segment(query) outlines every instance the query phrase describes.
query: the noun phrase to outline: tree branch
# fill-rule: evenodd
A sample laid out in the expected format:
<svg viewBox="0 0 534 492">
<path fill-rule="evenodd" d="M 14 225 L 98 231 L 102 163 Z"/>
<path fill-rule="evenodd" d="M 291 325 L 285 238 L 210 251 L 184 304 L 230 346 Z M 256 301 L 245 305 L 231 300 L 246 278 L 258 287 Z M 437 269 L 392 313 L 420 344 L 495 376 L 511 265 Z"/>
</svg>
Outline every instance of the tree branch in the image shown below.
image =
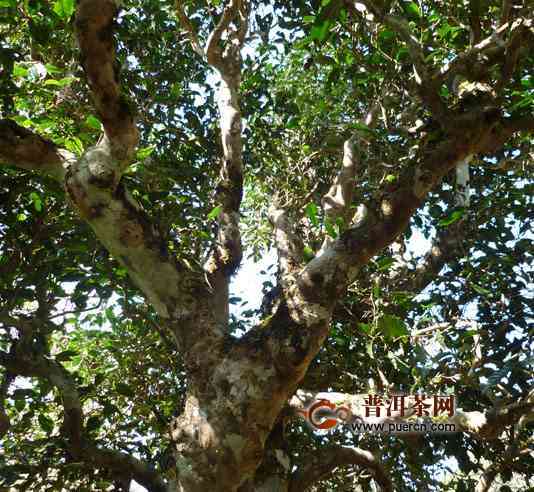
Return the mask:
<svg viewBox="0 0 534 492">
<path fill-rule="evenodd" d="M 315 292 L 335 289 L 337 299 L 344 292 L 345 288 L 353 279 L 359 267 L 367 262 L 373 255 L 392 242 L 405 228 L 416 209 L 422 204 L 430 190 L 441 180 L 443 176 L 465 158 L 484 149 L 484 145 L 489 145 L 493 135 L 497 132 L 498 116 L 493 112 L 481 110 L 478 114 L 470 114 L 473 133 L 466 131 L 462 135 L 446 138 L 439 144 L 423 150 L 421 160 L 417 164 L 406 167 L 394 183 L 386 185 L 377 197 L 374 206 L 365 206 L 358 224 L 344 233 L 326 250 L 309 262 L 303 271 L 300 280 L 301 288 L 305 290 L 315 289 Z"/>
<path fill-rule="evenodd" d="M 519 18 L 512 23 L 507 22 L 496 29 L 494 33 L 481 41 L 469 49 L 461 53 L 448 64 L 435 71 L 431 78 L 435 84 L 441 84 L 447 78 L 457 74 L 468 73 L 475 64 L 481 59 L 486 65 L 496 59 L 495 55 L 498 53 L 503 55 L 511 44 L 515 46 L 518 38 L 521 39 L 529 33 L 532 29 L 532 19 Z M 509 41 L 505 41 L 503 37 L 508 31 Z"/>
<path fill-rule="evenodd" d="M 217 205 L 222 208 L 218 216 L 218 225 L 217 244 L 205 267 L 208 273 L 215 274 L 219 271 L 228 276 L 236 270 L 242 260 L 242 248 L 239 224 L 239 211 L 243 192 L 242 119 L 240 104 L 239 88 L 241 83 L 241 50 L 248 27 L 248 19 L 250 4 L 245 0 L 233 0 L 224 10 L 220 21 L 209 37 L 205 51 L 207 62 L 219 72 L 221 83 L 218 93 L 218 101 L 223 151 L 223 160 L 220 173 L 220 179 L 215 199 Z M 224 48 L 219 45 L 224 34 L 227 38 Z"/>
<path fill-rule="evenodd" d="M 242 120 L 239 92 L 241 80 L 241 51 L 248 28 L 248 19 L 250 11 L 250 4 L 248 0 L 232 0 L 224 9 L 218 23 L 209 36 L 205 48 L 202 48 L 194 27 L 187 17 L 180 2 L 176 3 L 178 17 L 182 26 L 188 34 L 194 51 L 219 73 L 221 81 L 217 96 L 220 115 L 221 136 L 223 149 L 223 160 L 215 200 L 216 206 L 221 208 L 217 218 L 218 228 L 216 244 L 205 266 L 205 271 L 212 276 L 212 281 L 220 291 L 226 291 L 223 279 L 217 278 L 221 274 L 226 278 L 236 270 L 242 260 L 242 248 L 239 224 L 239 212 L 243 191 Z"/>
<path fill-rule="evenodd" d="M 10 427 L 10 421 L 8 416 L 5 411 L 5 401 L 9 387 L 13 380 L 14 376 L 9 370 L 5 369 L 3 376 L 1 380 L 0 389 L 0 440 L 6 434 Z"/>
<path fill-rule="evenodd" d="M 224 55 L 219 45 L 225 33 L 230 34 L 228 31 L 231 23 L 236 21 L 237 17 L 242 15 L 247 8 L 247 18 L 249 6 L 247 0 L 231 0 L 228 6 L 224 8 L 222 16 L 217 25 L 208 38 L 205 50 L 208 63 L 221 71 L 225 70 L 226 60 L 224 60 Z M 243 44 L 244 36 L 248 27 L 246 22 L 238 28 L 239 36 L 237 40 L 238 44 Z"/>
<path fill-rule="evenodd" d="M 146 463 L 130 455 L 117 451 L 101 448 L 92 443 L 84 434 L 83 413 L 82 406 L 77 388 L 71 375 L 56 361 L 35 352 L 31 353 L 16 350 L 15 355 L 0 351 L 0 364 L 12 373 L 28 377 L 36 377 L 48 380 L 58 391 L 61 396 L 64 416 L 63 420 L 62 431 L 68 443 L 69 449 L 73 457 L 97 468 L 104 468 L 132 478 L 147 488 L 150 492 L 167 492 L 167 487 L 161 476 Z"/>
<path fill-rule="evenodd" d="M 352 205 L 355 186 L 355 180 L 358 169 L 360 165 L 360 149 L 363 139 L 358 130 L 351 137 L 344 142 L 343 157 L 342 166 L 329 190 L 323 197 L 322 202 L 326 217 L 334 225 L 340 217 L 345 225 L 349 224 L 352 214 Z M 380 101 L 377 101 L 369 111 L 364 119 L 358 122 L 369 128 L 375 127 L 378 113 L 381 107 Z M 323 248 L 332 241 L 327 237 L 323 245 Z"/>
<path fill-rule="evenodd" d="M 512 463 L 514 459 L 524 452 L 531 452 L 528 447 L 521 449 L 518 445 L 517 440 L 512 436 L 505 449 L 503 454 L 502 461 L 495 462 L 491 462 L 484 471 L 479 482 L 474 492 L 489 492 L 492 484 L 497 476 L 501 471 Z M 518 424 L 514 426 L 514 435 L 520 430 L 521 425 Z"/>
<path fill-rule="evenodd" d="M 292 475 L 289 487 L 289 492 L 303 492 L 319 481 L 329 477 L 339 466 L 355 465 L 368 469 L 372 474 L 374 479 L 384 492 L 391 492 L 394 490 L 389 474 L 377 458 L 371 452 L 358 448 L 353 448 L 338 446 L 330 446 L 315 451 L 308 458 L 304 460 L 305 464 Z"/>
<path fill-rule="evenodd" d="M 10 121 L 1 121 L 0 126 L 0 158 L 13 165 L 50 174 L 64 184 L 67 195 L 80 217 L 90 225 L 98 238 L 109 251 L 128 271 L 134 282 L 144 293 L 159 314 L 165 318 L 172 318 L 179 330 L 178 337 L 185 343 L 185 339 L 190 337 L 191 326 L 196 323 L 194 316 L 201 298 L 207 300 L 209 295 L 200 270 L 196 272 L 171 256 L 165 239 L 151 222 L 149 218 L 119 181 L 120 175 L 117 162 L 106 142 L 89 149 L 78 161 L 73 155 Z M 191 296 L 191 291 L 204 294 Z"/>
<path fill-rule="evenodd" d="M 418 293 L 433 281 L 445 265 L 458 257 L 465 250 L 466 228 L 473 230 L 478 224 L 470 222 L 467 217 L 467 211 L 470 202 L 469 191 L 469 157 L 458 163 L 456 170 L 456 183 L 455 206 L 467 209 L 462 218 L 447 227 L 438 229 L 436 236 L 430 249 L 423 257 L 417 260 L 417 265 L 414 270 L 409 263 L 404 263 L 394 269 L 393 274 L 390 279 L 392 288 L 396 290 Z"/>
<path fill-rule="evenodd" d="M 115 47 L 113 37 L 113 27 L 119 4 L 114 0 L 80 0 L 77 7 L 75 23 L 77 37 L 81 53 L 81 62 L 87 77 L 98 115 L 102 121 L 113 157 L 122 163 L 122 169 L 126 166 L 133 155 L 139 139 L 139 134 L 135 122 L 134 111 L 120 91 L 119 72 L 115 56 Z"/>
<path fill-rule="evenodd" d="M 47 174 L 60 181 L 64 178 L 67 167 L 74 158 L 74 155 L 64 150 L 58 148 L 51 142 L 34 133 L 28 129 L 20 126 L 12 120 L 0 120 L 0 162 L 10 165 L 13 165 L 23 169 L 41 172 Z"/>
<path fill-rule="evenodd" d="M 380 21 L 397 33 L 401 40 L 405 42 L 410 57 L 414 66 L 414 73 L 419 92 L 424 102 L 432 112 L 437 120 L 442 120 L 447 114 L 447 109 L 439 94 L 439 86 L 433 81 L 425 61 L 425 56 L 423 47 L 412 33 L 407 20 L 401 17 L 391 15 L 380 8 L 379 4 L 370 0 L 364 0 L 360 2 Z"/>
<path fill-rule="evenodd" d="M 513 3 L 513 0 L 502 0 L 501 14 L 500 19 L 500 25 L 503 25 L 509 22 L 510 18 L 511 11 Z"/>
<path fill-rule="evenodd" d="M 534 389 L 527 396 L 514 403 L 494 408 L 484 412 L 476 411 L 465 412 L 458 408 L 452 421 L 456 424 L 463 430 L 483 439 L 497 439 L 506 427 L 520 423 L 523 426 L 534 420 Z"/>
<path fill-rule="evenodd" d="M 83 1 L 79 2 L 76 24 L 84 65 L 95 99 L 95 104 L 104 123 L 107 137 L 84 153 L 79 159 L 15 124 L 3 122 L 0 126 L 0 156 L 11 164 L 49 173 L 61 181 L 72 204 L 79 214 L 91 227 L 98 238 L 115 258 L 125 267 L 136 285 L 141 289 L 160 316 L 171 320 L 182 349 L 187 352 L 191 344 L 200 342 L 190 334 L 198 329 L 199 304 L 205 305 L 213 299 L 199 264 L 197 270 L 171 257 L 166 240 L 120 182 L 124 167 L 137 141 L 137 132 L 132 116 L 124 113 L 118 84 L 112 71 L 114 56 L 111 28 L 116 11 L 115 4 L 109 0 Z M 222 336 L 217 327 L 204 337 L 213 345 L 213 336 L 219 340 Z M 199 325 L 206 330 L 214 327 L 213 323 L 206 322 Z M 207 318 L 212 315 L 203 311 Z"/>
<path fill-rule="evenodd" d="M 305 297 L 314 303 L 323 300 L 325 294 L 339 299 L 344 293 L 347 285 L 352 282 L 359 268 L 378 252 L 391 243 L 404 230 L 413 214 L 423 203 L 429 191 L 451 170 L 464 160 L 478 153 L 493 152 L 502 146 L 519 128 L 528 131 L 532 124 L 531 118 L 521 119 L 501 118 L 498 111 L 493 108 L 480 108 L 451 119 L 450 127 L 454 127 L 454 134 L 447 136 L 438 144 L 427 144 L 421 153 L 421 157 L 419 161 L 405 167 L 395 182 L 386 184 L 371 203 L 361 206 L 361 213 L 356 225 L 349 229 L 305 266 L 298 280 L 299 286 Z"/>
<path fill-rule="evenodd" d="M 167 318 L 184 317 L 191 316 L 194 311 L 193 304 L 189 291 L 184 288 L 184 282 L 201 287 L 202 283 L 194 279 L 201 276 L 171 257 L 164 239 L 125 188 L 119 183 L 115 169 L 115 160 L 105 147 L 99 146 L 88 150 L 80 160 L 67 173 L 65 187 L 68 194 L 83 219 L 87 221 L 99 239 L 115 258 L 125 266 L 134 281 L 141 289 L 161 316 Z"/>
<path fill-rule="evenodd" d="M 480 0 L 470 0 L 469 4 L 470 8 L 470 16 L 469 18 L 470 22 L 471 36 L 470 34 L 471 41 L 471 45 L 476 45 L 481 39 L 482 35 L 480 15 L 481 13 L 481 9 Z"/>
<path fill-rule="evenodd" d="M 194 26 L 189 19 L 185 12 L 182 0 L 176 0 L 175 5 L 177 13 L 178 18 L 183 28 L 184 28 L 190 39 L 190 42 L 193 49 L 198 55 L 204 58 L 205 54 L 201 44 Z"/>
<path fill-rule="evenodd" d="M 287 211 L 280 207 L 278 207 L 275 202 L 269 209 L 269 219 L 273 226 L 274 232 L 274 238 L 278 255 L 278 260 L 279 272 L 283 280 L 286 276 L 295 274 L 303 265 L 303 245 L 301 240 L 294 232 L 290 221 L 287 215 Z"/>
</svg>

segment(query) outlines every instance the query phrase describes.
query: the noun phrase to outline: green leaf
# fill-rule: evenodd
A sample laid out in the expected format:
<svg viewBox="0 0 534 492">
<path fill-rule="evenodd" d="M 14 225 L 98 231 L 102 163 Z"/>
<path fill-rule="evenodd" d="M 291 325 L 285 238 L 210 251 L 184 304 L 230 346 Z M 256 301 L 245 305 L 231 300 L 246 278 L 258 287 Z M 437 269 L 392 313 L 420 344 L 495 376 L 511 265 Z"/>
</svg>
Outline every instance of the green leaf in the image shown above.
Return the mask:
<svg viewBox="0 0 534 492">
<path fill-rule="evenodd" d="M 492 295 L 491 291 L 484 288 L 476 284 L 471 284 L 471 286 L 475 292 L 476 292 L 481 295 L 488 297 Z"/>
<path fill-rule="evenodd" d="M 24 399 L 27 397 L 33 397 L 34 395 L 34 390 L 30 388 L 19 388 L 13 391 L 13 397 L 15 400 Z"/>
<path fill-rule="evenodd" d="M 48 79 L 44 81 L 44 85 L 49 86 L 65 87 L 65 86 L 69 85 L 77 79 L 74 77 L 64 77 L 66 78 L 58 79 Z"/>
<path fill-rule="evenodd" d="M 43 414 L 39 414 L 38 419 L 40 426 L 48 435 L 52 432 L 54 425 L 53 421 L 50 418 Z"/>
<path fill-rule="evenodd" d="M 100 121 L 97 117 L 93 115 L 89 115 L 85 120 L 85 124 L 89 127 L 96 130 L 101 131 L 102 127 L 102 125 Z"/>
<path fill-rule="evenodd" d="M 410 2 L 410 3 L 406 5 L 406 10 L 409 15 L 416 17 L 421 17 L 421 12 L 418 5 L 414 2 Z"/>
<path fill-rule="evenodd" d="M 372 294 L 375 299 L 377 299 L 380 297 L 381 293 L 381 291 L 380 287 L 376 282 L 373 286 L 372 290 Z"/>
<path fill-rule="evenodd" d="M 308 261 L 312 260 L 313 259 L 315 255 L 313 249 L 309 246 L 305 246 L 303 250 L 303 255 L 305 260 Z"/>
<path fill-rule="evenodd" d="M 383 30 L 385 31 L 381 31 L 379 35 L 380 40 L 385 41 L 395 37 L 395 33 L 393 31 L 387 30 Z"/>
<path fill-rule="evenodd" d="M 383 271 L 389 269 L 391 265 L 395 263 L 394 259 L 390 257 L 386 257 L 378 260 L 377 261 L 378 271 Z"/>
<path fill-rule="evenodd" d="M 359 130 L 368 133 L 374 133 L 374 130 L 364 123 L 360 122 L 355 122 L 350 126 L 356 130 Z"/>
<path fill-rule="evenodd" d="M 119 409 L 113 404 L 109 402 L 105 402 L 103 408 L 103 412 L 102 412 L 105 417 L 108 417 L 114 414 L 119 413 Z"/>
<path fill-rule="evenodd" d="M 12 73 L 14 77 L 25 77 L 29 74 L 29 70 L 18 63 L 15 63 Z"/>
<path fill-rule="evenodd" d="M 296 128 L 298 125 L 299 120 L 298 119 L 296 116 L 290 116 L 287 121 L 286 126 L 289 129 Z"/>
<path fill-rule="evenodd" d="M 318 25 L 313 26 L 310 33 L 311 40 L 316 40 L 322 43 L 326 38 L 329 32 L 329 30 L 332 24 L 331 20 L 328 19 Z"/>
<path fill-rule="evenodd" d="M 377 326 L 380 331 L 388 338 L 396 338 L 402 336 L 407 336 L 409 332 L 407 327 L 403 320 L 396 316 L 387 314 L 383 314 L 378 320 Z"/>
<path fill-rule="evenodd" d="M 83 149 L 83 144 L 81 141 L 78 137 L 71 137 L 70 139 L 66 139 L 64 143 L 65 147 L 70 151 L 78 155 L 82 155 L 84 148 Z"/>
<path fill-rule="evenodd" d="M 319 221 L 317 216 L 318 214 L 318 208 L 316 204 L 312 202 L 311 202 L 306 206 L 305 211 L 306 215 L 309 219 L 313 225 L 317 227 L 319 225 Z"/>
<path fill-rule="evenodd" d="M 222 211 L 222 206 L 216 206 L 216 207 L 211 210 L 211 211 L 207 216 L 209 220 L 213 220 L 219 216 Z"/>
<path fill-rule="evenodd" d="M 63 71 L 61 69 L 52 64 L 46 64 L 45 66 L 47 73 L 51 74 L 60 73 Z"/>
<path fill-rule="evenodd" d="M 370 334 L 372 330 L 372 325 L 371 325 L 367 323 L 358 323 L 358 329 L 362 331 L 367 334 Z"/>
<path fill-rule="evenodd" d="M 465 212 L 466 211 L 462 208 L 463 209 L 458 209 L 452 212 L 449 216 L 445 218 L 440 220 L 438 223 L 439 226 L 444 227 L 448 226 L 456 222 L 462 218 Z"/>
<path fill-rule="evenodd" d="M 137 151 L 137 159 L 142 161 L 143 160 L 150 156 L 154 151 L 155 150 L 155 146 L 149 146 L 142 148 Z"/>
<path fill-rule="evenodd" d="M 35 209 L 37 212 L 41 212 L 43 207 L 42 205 L 42 201 L 40 197 L 37 193 L 33 192 L 31 192 L 29 196 L 33 204 Z"/>
<path fill-rule="evenodd" d="M 337 238 L 338 234 L 333 224 L 327 219 L 326 221 L 325 219 L 325 229 L 328 235 L 333 238 Z"/>
<path fill-rule="evenodd" d="M 53 10 L 58 16 L 64 20 L 69 20 L 75 10 L 75 0 L 57 0 L 54 4 Z"/>
<path fill-rule="evenodd" d="M 78 352 L 74 350 L 68 350 L 58 353 L 54 358 L 58 361 L 66 361 L 71 360 L 74 356 L 78 355 Z"/>
</svg>

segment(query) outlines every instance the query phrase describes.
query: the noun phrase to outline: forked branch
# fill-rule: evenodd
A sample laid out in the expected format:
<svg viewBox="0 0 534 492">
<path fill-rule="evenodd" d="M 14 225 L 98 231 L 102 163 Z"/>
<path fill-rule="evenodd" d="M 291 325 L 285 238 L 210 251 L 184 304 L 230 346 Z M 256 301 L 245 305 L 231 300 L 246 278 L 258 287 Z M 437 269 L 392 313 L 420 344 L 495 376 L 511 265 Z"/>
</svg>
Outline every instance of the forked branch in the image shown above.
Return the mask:
<svg viewBox="0 0 534 492">
<path fill-rule="evenodd" d="M 353 280 L 358 267 L 365 263 L 380 250 L 392 243 L 405 228 L 416 209 L 422 204 L 430 190 L 451 170 L 469 156 L 482 152 L 492 151 L 511 137 L 519 122 L 501 117 L 491 109 L 470 113 L 472 127 L 462 135 L 452 136 L 423 153 L 424 157 L 420 162 L 408 167 L 403 170 L 394 184 L 386 186 L 379 195 L 377 203 L 365 207 L 364 219 L 343 234 L 324 251 L 307 264 L 301 275 L 301 288 L 315 292 L 319 290 L 336 289 L 340 297 L 344 292 L 345 287 Z M 522 127 L 528 126 L 529 121 L 524 121 Z"/>
<path fill-rule="evenodd" d="M 139 139 L 139 133 L 136 126 L 134 111 L 121 92 L 120 87 L 118 69 L 115 53 L 115 45 L 113 37 L 113 28 L 119 4 L 113 0 L 80 0 L 77 7 L 75 24 L 77 37 L 81 53 L 81 62 L 87 77 L 98 115 L 102 121 L 107 138 L 114 158 L 121 162 L 123 168 L 129 163 Z"/>
<path fill-rule="evenodd" d="M 239 226 L 239 211 L 243 192 L 242 119 L 240 104 L 239 89 L 241 81 L 241 53 L 248 27 L 250 4 L 247 0 L 231 0 L 225 8 L 215 28 L 208 37 L 205 48 L 201 47 L 197 32 L 185 13 L 182 4 L 177 3 L 178 18 L 189 36 L 193 50 L 203 57 L 207 63 L 218 72 L 221 78 L 218 97 L 223 155 L 219 181 L 215 198 L 216 206 L 220 207 L 218 218 L 218 228 L 216 244 L 205 266 L 207 273 L 216 276 L 219 272 L 227 276 L 235 271 L 242 259 L 242 247 Z"/>
<path fill-rule="evenodd" d="M 355 181 L 358 170 L 360 166 L 361 151 L 364 141 L 362 134 L 364 130 L 356 130 L 351 137 L 344 142 L 342 166 L 332 184 L 329 190 L 322 199 L 323 208 L 325 213 L 325 218 L 332 224 L 341 219 L 344 225 L 348 225 L 353 215 L 352 206 L 355 187 Z M 377 101 L 362 120 L 357 123 L 363 125 L 366 129 L 370 129 L 374 127 L 376 123 L 378 113 L 381 108 L 381 102 Z M 332 241 L 327 237 L 323 245 L 323 248 Z"/>
</svg>

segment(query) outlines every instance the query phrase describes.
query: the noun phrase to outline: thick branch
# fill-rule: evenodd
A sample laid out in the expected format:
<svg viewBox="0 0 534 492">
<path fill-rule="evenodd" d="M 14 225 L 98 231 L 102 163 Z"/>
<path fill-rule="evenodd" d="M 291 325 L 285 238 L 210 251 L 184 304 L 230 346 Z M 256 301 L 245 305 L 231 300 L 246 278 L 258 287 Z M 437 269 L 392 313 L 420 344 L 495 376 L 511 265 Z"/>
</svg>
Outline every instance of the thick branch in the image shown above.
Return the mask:
<svg viewBox="0 0 534 492">
<path fill-rule="evenodd" d="M 457 410 L 453 420 L 461 429 L 483 439 L 495 439 L 509 426 L 519 423 L 523 426 L 534 420 L 534 391 L 531 391 L 527 396 L 514 403 L 500 407 L 496 407 L 485 412 L 474 411 L 468 412 L 464 412 L 460 409 Z"/>
<path fill-rule="evenodd" d="M 353 214 L 352 205 L 355 186 L 355 179 L 360 165 L 361 153 L 361 148 L 364 142 L 362 136 L 358 130 L 351 137 L 344 142 L 342 166 L 329 190 L 322 199 L 322 203 L 326 218 L 331 224 L 335 224 L 338 219 L 342 219 L 344 226 L 349 224 Z M 365 117 L 358 123 L 369 128 L 375 127 L 378 113 L 381 107 L 380 101 L 377 101 L 369 111 Z M 333 241 L 328 235 L 323 242 L 322 249 L 326 247 Z"/>
<path fill-rule="evenodd" d="M 15 356 L 0 351 L 0 364 L 11 372 L 22 376 L 43 378 L 49 381 L 59 392 L 61 396 L 64 416 L 62 430 L 68 442 L 69 450 L 73 457 L 95 467 L 108 469 L 121 475 L 130 477 L 146 487 L 151 492 L 163 492 L 167 490 L 165 482 L 149 465 L 125 453 L 101 448 L 92 443 L 84 434 L 83 414 L 82 406 L 77 388 L 71 375 L 57 362 L 39 354 L 19 353 Z"/>
<path fill-rule="evenodd" d="M 469 131 L 466 127 L 465 115 L 456 120 L 457 130 L 462 133 L 445 139 L 437 146 L 424 149 L 420 163 L 407 167 L 396 182 L 382 190 L 373 207 L 367 206 L 357 226 L 348 230 L 328 248 L 307 264 L 300 278 L 300 287 L 311 294 L 313 299 L 322 292 L 337 292 L 336 297 L 342 295 L 346 286 L 351 282 L 358 268 L 365 263 L 380 250 L 391 243 L 405 228 L 416 209 L 421 206 L 430 190 L 452 169 L 469 156 L 493 148 L 496 136 L 503 132 L 508 122 L 500 120 L 496 110 L 482 110 L 469 114 Z"/>
<path fill-rule="evenodd" d="M 5 401 L 9 387 L 13 380 L 14 376 L 10 371 L 6 369 L 2 377 L 0 385 L 0 440 L 6 433 L 10 427 L 10 421 L 8 416 L 5 411 Z"/>
<path fill-rule="evenodd" d="M 242 257 L 242 247 L 239 226 L 239 212 L 243 191 L 242 118 L 240 104 L 239 89 L 241 81 L 241 50 L 248 27 L 249 3 L 244 0 L 233 0 L 224 10 L 220 21 L 209 37 L 205 51 L 208 63 L 219 72 L 221 79 L 218 97 L 223 155 L 219 184 L 215 200 L 221 211 L 218 216 L 218 227 L 217 244 L 206 266 L 206 270 L 211 274 L 221 271 L 227 275 L 233 273 L 240 264 Z M 224 48 L 220 45 L 223 35 L 227 37 Z"/>
<path fill-rule="evenodd" d="M 337 218 L 340 217 L 347 223 L 349 219 L 350 209 L 354 192 L 356 174 L 359 166 L 360 158 L 356 136 L 351 136 L 344 144 L 342 167 L 335 179 L 327 194 L 322 199 L 325 215 L 331 223 L 335 223 Z"/>
<path fill-rule="evenodd" d="M 389 492 L 394 490 L 389 474 L 377 458 L 371 452 L 358 448 L 353 448 L 338 446 L 331 446 L 315 451 L 309 458 L 304 461 L 307 463 L 293 474 L 289 487 L 289 492 L 303 492 L 319 481 L 324 479 L 331 475 L 338 467 L 352 465 L 360 466 L 369 470 L 382 491 Z"/>
<path fill-rule="evenodd" d="M 116 162 L 105 144 L 88 150 L 80 160 L 67 173 L 65 185 L 67 193 L 83 219 L 87 221 L 99 239 L 116 259 L 124 265 L 134 281 L 146 295 L 151 303 L 161 316 L 179 321 L 183 329 L 187 330 L 184 324 L 193 317 L 196 302 L 191 292 L 196 284 L 200 292 L 202 282 L 195 280 L 201 277 L 170 256 L 165 240 L 128 192 L 118 181 Z"/>
<path fill-rule="evenodd" d="M 174 321 L 179 331 L 178 336 L 185 345 L 191 342 L 191 328 L 197 321 L 194 314 L 197 310 L 200 299 L 207 300 L 209 296 L 200 271 L 195 272 L 171 256 L 164 238 L 124 187 L 120 183 L 120 168 L 106 141 L 88 150 L 78 161 L 72 154 L 57 148 L 51 143 L 11 122 L 2 121 L 0 125 L 0 154 L 8 163 L 24 168 L 49 173 L 61 181 L 72 204 L 82 218 L 91 226 L 98 238 L 110 252 L 128 271 L 133 280 L 144 293 L 159 314 Z M 8 142 L 4 151 L 3 142 Z M 36 149 L 41 149 L 40 155 Z"/>
<path fill-rule="evenodd" d="M 471 45 L 477 44 L 481 39 L 482 35 L 480 13 L 481 15 L 481 9 L 480 0 L 470 0 L 470 17 L 471 41 Z"/>
<path fill-rule="evenodd" d="M 205 48 L 202 47 L 195 29 L 186 14 L 180 2 L 176 4 L 178 19 L 189 36 L 193 50 L 205 59 L 208 64 L 218 71 L 221 79 L 218 95 L 223 156 L 219 182 L 215 199 L 216 205 L 221 209 L 217 219 L 218 223 L 217 241 L 213 251 L 205 265 L 205 270 L 213 276 L 211 281 L 224 291 L 223 279 L 218 278 L 220 273 L 227 277 L 235 271 L 242 259 L 242 247 L 239 226 L 239 212 L 243 191 L 242 120 L 239 93 L 241 78 L 241 51 L 248 28 L 248 18 L 251 4 L 246 0 L 231 0 L 224 10 L 216 26 L 209 36 Z"/>
<path fill-rule="evenodd" d="M 505 24 L 509 21 L 512 8 L 513 0 L 502 0 L 501 14 L 500 19 L 500 25 L 504 25 Z"/>
<path fill-rule="evenodd" d="M 221 17 L 217 25 L 208 38 L 205 50 L 208 63 L 222 72 L 226 69 L 227 60 L 224 59 L 228 56 L 221 49 L 220 43 L 225 33 L 231 39 L 229 28 L 232 22 L 238 23 L 235 32 L 234 42 L 236 47 L 241 48 L 248 29 L 248 18 L 250 6 L 248 0 L 231 0 L 229 5 L 225 8 Z M 229 43 L 232 44 L 230 39 Z"/>
<path fill-rule="evenodd" d="M 472 224 L 466 219 L 467 211 L 461 219 L 447 227 L 439 229 L 430 249 L 425 256 L 417 261 L 417 265 L 414 270 L 405 262 L 393 270 L 390 280 L 392 287 L 397 290 L 419 293 L 434 280 L 445 265 L 459 257 L 465 250 L 465 239 L 471 235 L 466 234 L 466 227 L 470 230 L 475 228 L 477 224 Z M 457 164 L 456 171 L 456 183 L 455 206 L 467 209 L 470 201 L 469 192 L 469 159 L 467 158 Z"/>
<path fill-rule="evenodd" d="M 489 492 L 494 481 L 498 474 L 510 465 L 516 457 L 523 453 L 531 453 L 531 450 L 527 447 L 521 449 L 513 436 L 506 446 L 503 454 L 502 461 L 490 462 L 481 477 L 474 492 Z"/>
<path fill-rule="evenodd" d="M 75 23 L 77 37 L 81 53 L 81 62 L 87 77 L 98 115 L 102 121 L 106 135 L 110 142 L 113 156 L 125 166 L 133 155 L 139 136 L 135 123 L 134 112 L 124 97 L 120 92 L 120 88 L 113 36 L 113 26 L 119 3 L 112 0 L 81 0 L 78 4 Z"/>
<path fill-rule="evenodd" d="M 63 179 L 69 162 L 75 157 L 67 151 L 59 149 L 51 142 L 34 133 L 26 128 L 20 126 L 12 120 L 0 120 L 0 162 L 7 164 L 16 166 L 23 169 L 36 171 L 45 173 L 60 181 Z"/>
<path fill-rule="evenodd" d="M 293 274 L 299 270 L 302 266 L 303 258 L 303 245 L 301 239 L 294 233 L 292 225 L 287 215 L 287 211 L 282 208 L 277 207 L 274 204 L 269 210 L 269 218 L 273 226 L 274 232 L 274 238 L 278 255 L 278 260 L 279 272 L 282 277 Z"/>
</svg>

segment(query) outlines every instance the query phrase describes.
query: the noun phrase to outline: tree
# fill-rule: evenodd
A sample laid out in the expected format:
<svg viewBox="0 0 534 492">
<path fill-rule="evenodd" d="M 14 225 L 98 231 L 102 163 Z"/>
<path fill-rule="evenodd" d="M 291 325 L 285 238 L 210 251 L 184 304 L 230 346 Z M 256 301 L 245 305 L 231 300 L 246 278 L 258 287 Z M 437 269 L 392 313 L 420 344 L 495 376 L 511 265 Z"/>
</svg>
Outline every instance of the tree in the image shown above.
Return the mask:
<svg viewBox="0 0 534 492">
<path fill-rule="evenodd" d="M 369 490 L 371 481 L 386 490 L 488 490 L 496 476 L 503 483 L 533 474 L 533 457 L 527 453 L 533 418 L 531 319 L 531 176 L 534 88 L 532 76 L 534 33 L 531 7 L 521 1 L 391 2 L 229 0 L 225 2 L 109 0 L 0 0 L 2 116 L 0 123 L 1 200 L 0 419 L 0 482 L 17 490 L 127 490 L 133 479 L 151 491 Z M 354 435 L 339 426 L 327 434 L 313 432 L 298 417 L 304 401 L 324 396 L 357 412 L 359 394 L 420 390 L 435 394 L 454 392 L 460 405 L 453 420 L 462 432 L 439 435 Z M 261 308 L 229 312 L 241 301 L 230 294 L 230 283 L 246 255 L 256 258 L 274 249 L 278 260 L 273 281 L 265 280 Z M 432 242 L 426 253 L 413 243 L 422 234 Z M 440 482 L 437 471 L 451 469 L 448 479 Z"/>
</svg>

